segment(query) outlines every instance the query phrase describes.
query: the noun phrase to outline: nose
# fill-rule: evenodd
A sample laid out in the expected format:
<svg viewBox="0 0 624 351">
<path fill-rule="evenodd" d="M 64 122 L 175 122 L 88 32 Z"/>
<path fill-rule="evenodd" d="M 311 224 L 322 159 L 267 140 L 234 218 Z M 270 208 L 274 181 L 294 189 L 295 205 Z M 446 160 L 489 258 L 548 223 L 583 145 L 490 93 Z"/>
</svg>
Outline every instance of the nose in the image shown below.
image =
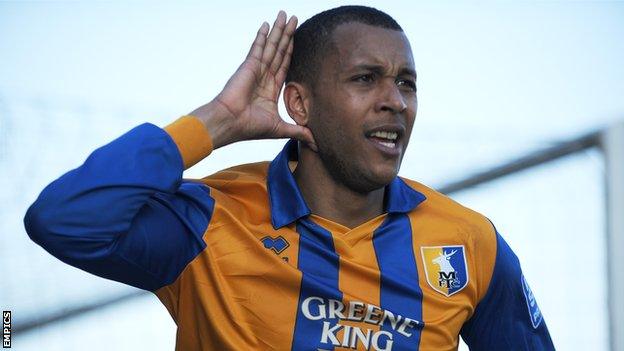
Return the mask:
<svg viewBox="0 0 624 351">
<path fill-rule="evenodd" d="M 403 96 L 399 88 L 395 83 L 394 79 L 389 78 L 384 80 L 383 84 L 381 84 L 380 93 L 379 99 L 376 105 L 377 111 L 388 111 L 394 113 L 402 113 L 407 109 L 407 105 Z"/>
</svg>

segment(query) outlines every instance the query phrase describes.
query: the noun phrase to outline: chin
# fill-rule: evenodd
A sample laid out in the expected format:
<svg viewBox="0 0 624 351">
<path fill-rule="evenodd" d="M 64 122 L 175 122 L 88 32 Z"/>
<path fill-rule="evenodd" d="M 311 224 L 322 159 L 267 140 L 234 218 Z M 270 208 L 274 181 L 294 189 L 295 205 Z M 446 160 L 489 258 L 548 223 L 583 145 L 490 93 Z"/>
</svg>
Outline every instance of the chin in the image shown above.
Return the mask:
<svg viewBox="0 0 624 351">
<path fill-rule="evenodd" d="M 323 164 L 334 180 L 361 194 L 366 194 L 384 187 L 393 181 L 398 172 L 398 165 L 394 162 L 389 162 L 383 159 L 379 164 L 373 165 L 370 161 L 363 161 L 361 157 L 345 157 L 344 153 L 342 154 L 331 152 L 333 149 L 325 150 L 321 147 L 318 154 Z"/>
<path fill-rule="evenodd" d="M 397 175 L 395 171 L 390 174 L 379 175 L 375 180 L 376 185 L 377 183 L 377 188 L 385 187 L 386 186 L 392 182 Z"/>
<path fill-rule="evenodd" d="M 372 170 L 366 173 L 363 173 L 356 182 L 352 182 L 350 185 L 351 188 L 356 190 L 361 193 L 368 193 L 372 191 L 377 190 L 386 186 L 392 182 L 398 173 L 396 169 L 390 170 L 383 170 L 385 171 L 376 170 L 375 172 L 371 172 Z"/>
<path fill-rule="evenodd" d="M 371 170 L 371 177 L 376 183 L 386 185 L 390 183 L 398 174 L 398 167 L 386 166 L 388 167 L 380 167 L 377 169 Z"/>
</svg>

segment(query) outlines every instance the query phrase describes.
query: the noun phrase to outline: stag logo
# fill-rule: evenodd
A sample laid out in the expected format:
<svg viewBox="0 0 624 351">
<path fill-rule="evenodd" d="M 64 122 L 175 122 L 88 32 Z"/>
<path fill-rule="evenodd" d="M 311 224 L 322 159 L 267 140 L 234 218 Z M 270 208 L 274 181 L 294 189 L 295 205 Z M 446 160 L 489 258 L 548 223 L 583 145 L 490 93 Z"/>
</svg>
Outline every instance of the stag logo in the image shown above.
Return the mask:
<svg viewBox="0 0 624 351">
<path fill-rule="evenodd" d="M 436 291 L 448 296 L 450 296 L 460 291 L 467 285 L 468 279 L 468 272 L 465 254 L 465 250 L 463 245 L 447 245 L 449 246 L 421 247 L 421 251 L 427 280 L 428 284 Z"/>
<path fill-rule="evenodd" d="M 459 287 L 460 283 L 457 277 L 456 271 L 453 267 L 450 262 L 451 257 L 459 250 L 454 250 L 449 253 L 443 250 L 443 251 L 438 257 L 434 258 L 431 262 L 439 266 L 439 272 L 438 285 L 443 288 L 450 288 Z"/>
</svg>

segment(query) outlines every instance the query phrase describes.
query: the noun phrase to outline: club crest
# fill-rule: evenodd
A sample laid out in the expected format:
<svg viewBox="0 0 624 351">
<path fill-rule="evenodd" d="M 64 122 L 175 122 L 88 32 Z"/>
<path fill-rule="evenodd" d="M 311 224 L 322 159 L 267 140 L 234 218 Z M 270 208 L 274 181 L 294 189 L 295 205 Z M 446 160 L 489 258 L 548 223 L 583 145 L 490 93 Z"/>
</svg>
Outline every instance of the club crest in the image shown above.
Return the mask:
<svg viewBox="0 0 624 351">
<path fill-rule="evenodd" d="M 433 289 L 448 297 L 460 291 L 466 287 L 469 279 L 465 253 L 465 249 L 463 245 L 448 245 L 450 246 L 421 247 L 421 250 L 427 282 Z"/>
</svg>

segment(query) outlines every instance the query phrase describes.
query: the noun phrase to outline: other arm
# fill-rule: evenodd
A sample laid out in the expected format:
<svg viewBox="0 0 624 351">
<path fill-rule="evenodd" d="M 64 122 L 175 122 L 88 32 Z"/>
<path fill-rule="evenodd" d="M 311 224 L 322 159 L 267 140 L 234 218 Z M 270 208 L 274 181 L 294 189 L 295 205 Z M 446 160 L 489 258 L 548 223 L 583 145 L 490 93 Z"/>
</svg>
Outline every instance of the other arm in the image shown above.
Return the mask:
<svg viewBox="0 0 624 351">
<path fill-rule="evenodd" d="M 496 231 L 497 249 L 495 265 L 487 293 L 477 306 L 472 317 L 464 325 L 461 331 L 462 337 L 471 350 L 477 351 L 496 350 L 517 350 L 530 351 L 555 350 L 545 322 L 535 299 L 522 273 L 518 259 L 503 238 Z"/>
</svg>

